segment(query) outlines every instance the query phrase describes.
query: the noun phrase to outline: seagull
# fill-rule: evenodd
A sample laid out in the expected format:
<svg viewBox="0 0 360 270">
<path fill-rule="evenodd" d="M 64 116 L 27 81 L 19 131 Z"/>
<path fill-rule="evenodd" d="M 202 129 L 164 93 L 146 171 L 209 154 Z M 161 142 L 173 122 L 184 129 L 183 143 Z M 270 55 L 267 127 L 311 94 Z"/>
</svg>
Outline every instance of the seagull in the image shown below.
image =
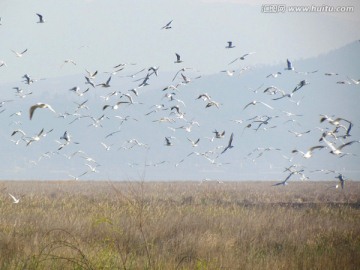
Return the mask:
<svg viewBox="0 0 360 270">
<path fill-rule="evenodd" d="M 300 137 L 304 135 L 305 134 L 309 133 L 310 131 L 310 130 L 303 132 L 301 132 L 301 133 L 289 130 L 287 131 L 293 134 L 297 137 Z"/>
<path fill-rule="evenodd" d="M 309 84 L 309 82 L 305 80 L 301 80 L 303 81 L 300 81 L 298 85 L 296 86 L 292 92 L 293 93 L 294 93 L 304 86 L 308 84 Z"/>
<path fill-rule="evenodd" d="M 296 153 L 298 152 L 302 154 L 304 158 L 308 159 L 312 157 L 312 152 L 316 149 L 321 149 L 325 147 L 326 146 L 322 146 L 318 145 L 320 146 L 314 146 L 312 147 L 305 153 L 301 151 L 297 150 L 296 149 L 292 151 L 292 153 Z"/>
<path fill-rule="evenodd" d="M 70 142 L 70 138 L 71 140 L 70 135 L 66 130 L 64 133 L 60 138 L 60 139 L 64 139 L 65 141 Z"/>
<path fill-rule="evenodd" d="M 111 80 L 111 75 L 106 82 L 107 83 L 102 83 L 95 86 L 101 86 L 106 88 L 111 86 L 109 85 L 111 84 L 109 84 Z"/>
<path fill-rule="evenodd" d="M 16 197 L 9 193 L 9 196 L 13 199 L 13 203 L 17 204 L 18 202 L 19 204 L 20 199 L 17 199 Z"/>
<path fill-rule="evenodd" d="M 291 61 L 290 63 L 289 59 L 287 59 L 287 68 L 286 66 L 285 70 L 294 70 L 294 66 L 293 68 Z"/>
<path fill-rule="evenodd" d="M 20 53 L 13 50 L 11 50 L 12 52 L 16 54 L 17 57 L 22 57 L 24 53 L 26 53 L 28 49 L 23 50 L 25 51 L 20 52 Z"/>
<path fill-rule="evenodd" d="M 335 147 L 335 145 L 327 140 L 326 139 L 324 136 L 322 139 L 328 146 L 331 150 L 330 152 L 331 154 L 338 155 L 342 154 L 344 153 L 340 150 L 346 146 L 350 145 L 354 143 L 360 143 L 360 141 L 356 141 L 356 140 L 348 142 L 343 144 L 338 147 Z"/>
<path fill-rule="evenodd" d="M 179 63 L 183 62 L 181 59 L 179 54 L 177 53 L 175 53 L 176 57 L 176 61 L 173 63 Z"/>
<path fill-rule="evenodd" d="M 246 105 L 243 110 L 245 110 L 248 106 L 253 105 L 260 104 L 258 103 L 262 104 L 267 107 L 271 109 L 275 109 L 274 108 L 267 104 L 263 102 L 254 100 L 254 101 L 251 102 Z"/>
<path fill-rule="evenodd" d="M 195 141 L 192 140 L 188 138 L 187 137 L 188 141 L 190 141 L 193 147 L 197 147 L 200 140 L 200 138 L 199 138 Z"/>
<path fill-rule="evenodd" d="M 221 153 L 222 154 L 228 150 L 229 149 L 233 148 L 235 146 L 232 145 L 233 137 L 233 133 L 232 133 L 229 140 L 228 145 L 226 147 Z"/>
<path fill-rule="evenodd" d="M 247 53 L 239 57 L 238 57 L 232 61 L 227 65 L 229 65 L 237 61 L 238 60 L 245 60 L 245 57 L 256 53 L 257 52 L 250 52 L 248 53 Z"/>
<path fill-rule="evenodd" d="M 99 71 L 91 72 L 86 69 L 85 70 L 88 74 L 88 78 L 90 79 L 94 79 L 98 72 Z"/>
<path fill-rule="evenodd" d="M 214 101 L 210 101 L 206 104 L 205 108 L 208 108 L 214 106 L 218 108 L 219 108 L 220 103 Z"/>
<path fill-rule="evenodd" d="M 85 76 L 86 81 L 85 84 L 89 84 L 94 88 L 95 88 L 95 84 L 94 83 L 89 77 Z"/>
<path fill-rule="evenodd" d="M 46 21 L 43 19 L 43 15 L 42 15 L 38 13 L 35 14 L 39 17 L 39 21 L 36 23 L 43 23 Z"/>
<path fill-rule="evenodd" d="M 118 102 L 114 105 L 113 106 L 111 105 L 104 105 L 102 109 L 103 110 L 104 110 L 109 107 L 112 107 L 113 110 L 117 110 L 119 108 L 120 104 L 130 103 L 126 101 L 120 101 Z"/>
<path fill-rule="evenodd" d="M 220 132 L 216 130 L 212 132 L 215 133 L 215 138 L 219 138 L 219 139 L 224 137 L 225 133 L 225 129 L 224 131 L 220 133 Z"/>
<path fill-rule="evenodd" d="M 266 78 L 273 77 L 271 78 L 276 78 L 283 73 L 279 72 L 275 72 L 277 73 L 272 73 L 266 76 Z"/>
<path fill-rule="evenodd" d="M 172 146 L 173 145 L 171 141 L 169 140 L 172 138 L 168 137 L 165 137 L 165 145 L 168 146 Z"/>
<path fill-rule="evenodd" d="M 162 29 L 171 29 L 172 28 L 171 24 L 173 20 L 171 20 L 171 21 L 166 24 L 166 25 L 161 28 Z"/>
<path fill-rule="evenodd" d="M 177 76 L 180 72 L 184 72 L 188 69 L 194 69 L 190 67 L 185 67 L 177 71 L 175 75 L 172 80 L 173 82 Z"/>
<path fill-rule="evenodd" d="M 105 143 L 101 142 L 100 142 L 103 147 L 104 147 L 106 151 L 109 151 L 112 145 L 106 145 Z"/>
<path fill-rule="evenodd" d="M 48 132 L 44 133 L 44 127 L 38 134 L 33 137 L 32 136 L 28 142 L 27 140 L 27 146 L 29 146 L 32 142 L 37 141 L 39 141 L 41 137 L 44 137 L 49 133 L 53 131 L 53 129 L 49 130 Z"/>
<path fill-rule="evenodd" d="M 71 63 L 72 64 L 76 66 L 77 65 L 75 61 L 71 59 L 65 59 L 63 65 L 61 67 L 65 64 Z"/>
<path fill-rule="evenodd" d="M 228 44 L 225 48 L 231 49 L 229 48 L 233 48 L 236 47 L 232 45 L 232 41 L 229 41 L 227 42 Z"/>
<path fill-rule="evenodd" d="M 198 99 L 203 99 L 204 101 L 208 101 L 206 100 L 210 101 L 211 99 L 210 95 L 206 93 L 204 93 L 200 94 L 197 98 Z"/>
<path fill-rule="evenodd" d="M 291 171 L 289 175 L 288 175 L 284 181 L 277 183 L 272 186 L 275 186 L 284 185 L 284 186 L 288 184 L 287 182 L 291 177 L 292 175 L 296 174 L 300 174 L 305 170 L 301 170 L 299 171 Z"/>
<path fill-rule="evenodd" d="M 30 107 L 29 113 L 30 117 L 30 121 L 32 119 L 34 112 L 37 108 L 46 108 L 55 113 L 56 113 L 54 109 L 48 104 L 42 103 L 38 103 Z"/>
<path fill-rule="evenodd" d="M 25 132 L 20 129 L 16 129 L 18 130 L 13 131 L 11 135 L 12 136 L 13 136 L 18 133 L 22 134 L 22 137 L 26 136 Z"/>
</svg>

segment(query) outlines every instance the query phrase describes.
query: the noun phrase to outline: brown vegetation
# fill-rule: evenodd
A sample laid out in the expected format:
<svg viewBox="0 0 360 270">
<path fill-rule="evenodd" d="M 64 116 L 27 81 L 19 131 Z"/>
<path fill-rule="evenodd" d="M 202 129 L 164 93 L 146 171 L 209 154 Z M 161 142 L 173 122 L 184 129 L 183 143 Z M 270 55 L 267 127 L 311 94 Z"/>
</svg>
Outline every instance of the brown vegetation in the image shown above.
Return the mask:
<svg viewBox="0 0 360 270">
<path fill-rule="evenodd" d="M 0 183 L 0 269 L 229 269 L 357 269 L 360 263 L 360 182 L 348 182 L 344 190 L 334 189 L 335 183 L 325 182 L 292 182 L 287 186 L 272 187 L 270 182 L 226 182 L 222 184 L 211 182 L 200 183 L 194 182 L 135 182 L 121 183 L 99 182 L 33 182 L 8 181 Z M 14 204 L 8 192 L 20 198 L 19 204 Z"/>
</svg>

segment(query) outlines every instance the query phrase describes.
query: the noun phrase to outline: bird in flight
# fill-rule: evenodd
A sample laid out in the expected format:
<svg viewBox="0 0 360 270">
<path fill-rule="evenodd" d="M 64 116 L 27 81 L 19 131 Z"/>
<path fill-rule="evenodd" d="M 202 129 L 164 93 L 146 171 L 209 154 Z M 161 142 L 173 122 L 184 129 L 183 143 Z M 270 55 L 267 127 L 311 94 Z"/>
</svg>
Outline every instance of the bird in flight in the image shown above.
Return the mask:
<svg viewBox="0 0 360 270">
<path fill-rule="evenodd" d="M 16 54 L 17 57 L 22 57 L 24 53 L 26 53 L 28 49 L 25 49 L 25 50 L 21 52 L 16 52 L 18 51 L 10 50 L 15 54 Z"/>
<path fill-rule="evenodd" d="M 233 133 L 232 133 L 229 140 L 228 144 L 225 149 L 221 152 L 221 154 L 225 153 L 228 149 L 230 149 L 234 147 L 232 144 L 233 138 Z"/>
<path fill-rule="evenodd" d="M 39 17 L 39 21 L 36 23 L 44 23 L 45 21 L 43 17 L 44 16 L 38 13 L 35 14 Z"/>
<path fill-rule="evenodd" d="M 251 102 L 246 105 L 243 110 L 245 110 L 248 106 L 253 105 L 260 104 L 258 103 L 262 104 L 267 107 L 271 109 L 275 109 L 274 108 L 267 104 L 263 102 L 254 100 L 254 101 Z"/>
<path fill-rule="evenodd" d="M 17 199 L 16 197 L 9 193 L 9 196 L 13 199 L 13 203 L 17 204 L 18 202 L 19 204 L 20 199 Z"/>
<path fill-rule="evenodd" d="M 287 61 L 287 68 L 286 66 L 285 70 L 294 70 L 294 66 L 293 68 L 292 64 L 288 58 Z"/>
<path fill-rule="evenodd" d="M 237 47 L 233 45 L 232 42 L 233 41 L 229 41 L 227 42 L 228 44 L 225 48 L 229 49 L 232 48 Z"/>
<path fill-rule="evenodd" d="M 161 28 L 162 29 L 171 29 L 172 28 L 171 24 L 173 20 L 172 20 L 170 21 L 166 24 L 166 25 Z"/>
<path fill-rule="evenodd" d="M 308 150 L 306 153 L 303 152 L 295 149 L 295 150 L 292 151 L 292 153 L 297 153 L 297 152 L 301 153 L 304 158 L 308 159 L 312 157 L 312 152 L 316 149 L 321 149 L 325 147 L 326 146 L 322 146 L 321 145 L 317 146 L 314 146 L 309 149 Z"/>
<path fill-rule="evenodd" d="M 34 112 L 37 108 L 46 108 L 55 113 L 56 113 L 54 109 L 48 104 L 42 103 L 38 103 L 30 107 L 29 113 L 30 117 L 30 121 L 32 119 Z"/>
<path fill-rule="evenodd" d="M 175 53 L 176 57 L 176 61 L 173 63 L 179 63 L 183 62 L 181 59 L 179 54 L 177 53 Z"/>
<path fill-rule="evenodd" d="M 238 57 L 232 61 L 227 65 L 229 65 L 237 61 L 238 60 L 245 60 L 245 56 L 246 57 L 252 54 L 255 54 L 255 52 L 250 52 L 248 53 L 247 53 L 239 57 Z"/>
</svg>

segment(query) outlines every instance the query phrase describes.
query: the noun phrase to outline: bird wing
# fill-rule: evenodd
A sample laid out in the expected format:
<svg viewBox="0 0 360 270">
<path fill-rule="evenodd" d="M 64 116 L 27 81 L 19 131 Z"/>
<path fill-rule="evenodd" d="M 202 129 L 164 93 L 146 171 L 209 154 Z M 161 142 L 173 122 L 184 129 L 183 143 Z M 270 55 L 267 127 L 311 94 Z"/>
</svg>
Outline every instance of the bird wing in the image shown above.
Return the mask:
<svg viewBox="0 0 360 270">
<path fill-rule="evenodd" d="M 248 103 L 246 106 L 245 106 L 243 110 L 245 110 L 248 106 L 253 105 L 253 102 Z"/>
<path fill-rule="evenodd" d="M 31 106 L 29 111 L 30 119 L 31 120 L 33 116 L 34 112 L 39 106 L 38 104 Z"/>
<path fill-rule="evenodd" d="M 338 146 L 338 150 L 340 150 L 346 146 L 350 145 L 356 142 L 359 143 L 360 141 L 352 141 L 348 142 L 344 144 L 339 147 Z"/>
<path fill-rule="evenodd" d="M 235 62 L 241 58 L 239 57 L 235 59 L 228 64 L 229 65 Z"/>
<path fill-rule="evenodd" d="M 260 101 L 260 103 L 271 109 L 275 109 L 269 105 L 265 103 Z"/>
</svg>

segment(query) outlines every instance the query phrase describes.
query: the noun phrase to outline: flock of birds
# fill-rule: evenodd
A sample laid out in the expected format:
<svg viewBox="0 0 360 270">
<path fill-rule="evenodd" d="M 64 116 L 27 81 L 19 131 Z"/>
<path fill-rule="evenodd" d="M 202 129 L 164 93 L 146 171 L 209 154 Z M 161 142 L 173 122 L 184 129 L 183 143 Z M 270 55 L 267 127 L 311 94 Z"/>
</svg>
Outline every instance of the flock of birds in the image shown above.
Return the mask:
<svg viewBox="0 0 360 270">
<path fill-rule="evenodd" d="M 201 127 L 201 123 L 195 120 L 195 115 L 190 121 L 191 110 L 179 96 L 184 95 L 183 88 L 203 78 L 195 68 L 182 66 L 185 62 L 179 53 L 174 53 L 173 65 L 179 65 L 179 70 L 172 76 L 172 80 L 162 89 L 157 92 L 161 94 L 158 104 L 147 104 L 139 98 L 151 83 L 158 78 L 161 70 L 158 66 L 142 68 L 131 74 L 124 74 L 127 67 L 137 65 L 132 63 L 115 64 L 105 81 L 99 81 L 100 70 L 90 71 L 86 69 L 82 79 L 87 90 L 82 90 L 80 86 L 75 86 L 69 89 L 69 94 L 77 97 L 82 102 L 75 102 L 72 111 L 61 111 L 50 104 L 39 101 L 28 107 L 28 119 L 13 121 L 14 117 L 22 118 L 22 110 L 10 114 L 11 127 L 15 126 L 9 135 L 9 140 L 15 144 L 24 146 L 24 151 L 34 143 L 40 143 L 49 134 L 54 132 L 55 127 L 48 129 L 42 128 L 37 134 L 28 136 L 28 131 L 21 129 L 22 121 L 33 121 L 40 114 L 53 114 L 54 119 L 59 119 L 65 122 L 69 118 L 73 118 L 67 125 L 69 130 L 61 130 L 61 136 L 57 135 L 53 151 L 48 151 L 42 154 L 37 160 L 31 161 L 36 165 L 42 158 L 50 158 L 55 155 L 63 155 L 66 159 L 82 158 L 87 169 L 74 176 L 69 174 L 68 176 L 76 180 L 100 171 L 101 162 L 96 161 L 94 157 L 88 156 L 79 141 L 74 141 L 70 131 L 74 122 L 80 122 L 90 118 L 89 128 L 101 129 L 106 120 L 118 128 L 104 136 L 104 141 L 96 142 L 102 145 L 105 151 L 112 151 L 114 145 L 106 142 L 110 137 L 120 140 L 121 128 L 127 121 L 140 122 L 132 115 L 116 115 L 110 114 L 132 106 L 146 106 L 148 111 L 144 114 L 145 121 L 165 125 L 172 134 L 161 135 L 164 147 L 174 147 L 179 140 L 188 141 L 194 150 L 205 141 L 212 147 L 205 151 L 192 151 L 184 158 L 175 163 L 174 167 L 178 167 L 192 155 L 204 160 L 215 166 L 220 166 L 228 164 L 219 162 L 220 158 L 226 155 L 236 147 L 235 140 L 240 138 L 246 130 L 262 131 L 266 132 L 278 127 L 272 123 L 280 115 L 257 115 L 246 120 L 232 120 L 235 124 L 244 125 L 242 132 L 229 131 L 215 129 L 209 136 L 192 139 L 182 134 L 178 136 L 174 136 L 178 129 L 185 131 L 189 136 L 193 134 L 193 129 Z M 305 159 L 310 159 L 319 151 L 328 151 L 330 155 L 340 157 L 356 155 L 345 151 L 360 142 L 359 140 L 350 140 L 352 129 L 354 125 L 353 120 L 337 116 L 320 115 L 318 129 L 321 135 L 316 144 L 303 151 L 295 148 L 289 153 L 292 157 L 282 156 L 291 162 L 296 155 L 300 155 Z M 261 106 L 270 112 L 276 110 L 276 101 L 281 100 L 287 100 L 295 106 L 300 106 L 300 100 L 293 100 L 311 83 L 306 79 L 302 78 L 289 93 L 273 85 L 263 87 L 263 85 L 252 91 L 256 93 L 261 91 L 263 95 L 271 97 L 272 105 L 257 99 L 247 103 L 242 107 L 242 112 Z M 35 92 L 22 89 L 36 84 L 39 80 L 26 73 L 22 78 L 22 86 L 14 86 L 14 99 L 0 100 L 0 116 L 6 114 L 8 104 L 15 103 L 22 109 L 22 101 L 30 96 L 36 96 Z M 295 175 L 299 175 L 301 180 L 310 179 L 305 174 L 305 168 L 300 164 L 292 164 L 284 170 L 285 179 L 273 185 L 276 186 L 287 185 L 290 179 Z M 289 59 L 282 70 L 265 76 L 265 80 L 274 80 L 288 72 L 293 72 L 305 77 L 309 74 L 317 73 L 318 70 L 306 72 L 297 70 Z M 223 104 L 213 99 L 210 94 L 203 92 L 193 98 L 194 102 L 204 101 L 205 115 L 208 110 L 221 110 Z M 97 117 L 86 113 L 89 109 L 89 95 L 97 89 L 109 92 L 96 98 L 100 106 L 101 116 Z M 124 142 L 117 150 L 128 150 L 138 147 L 146 149 L 153 147 L 148 143 L 143 143 L 134 137 Z M 259 147 L 248 153 L 245 158 L 254 162 L 266 152 L 282 150 L 274 147 L 263 148 Z M 132 80 L 134 86 L 126 92 L 115 90 L 113 86 L 114 80 L 119 80 L 125 77 Z M 311 172 L 323 172 L 327 174 L 333 174 L 339 181 L 339 185 L 333 186 L 343 188 L 346 179 L 342 172 L 334 170 L 320 169 Z M 237 62 L 245 63 L 247 58 L 256 53 L 250 52 L 237 57 L 228 63 L 228 67 Z M 17 58 L 31 57 L 31 50 L 25 49 L 20 51 L 11 50 Z M 303 116 L 290 112 L 282 111 L 288 122 L 296 122 L 295 118 Z M 287 130 L 297 138 L 307 136 L 313 130 L 306 130 L 302 132 Z M 71 59 L 65 59 L 60 68 L 66 65 L 75 67 L 79 66 L 77 62 Z M 173 31 L 173 20 L 169 22 L 159 29 L 165 31 Z M 337 84 L 360 84 L 360 80 L 349 79 L 345 81 L 338 81 Z M 237 47 L 231 40 L 224 45 L 225 50 L 233 50 Z M 158 162 L 145 164 L 147 166 L 161 166 L 169 161 L 163 160 Z M 238 71 L 226 69 L 221 71 L 232 77 Z M 47 22 L 41 14 L 36 14 L 39 20 L 35 23 L 43 24 Z M 239 74 L 252 69 L 248 66 L 240 69 Z M 337 76 L 337 73 L 327 72 L 323 76 Z M 0 61 L 0 68 L 6 68 L 6 61 Z M 20 202 L 13 195 L 9 194 L 15 203 Z M 64 149 L 69 149 L 68 155 L 64 153 Z M 135 166 L 139 164 L 129 163 L 128 166 Z M 214 123 L 225 119 L 214 119 Z M 206 178 L 201 182 L 210 180 Z"/>
</svg>

